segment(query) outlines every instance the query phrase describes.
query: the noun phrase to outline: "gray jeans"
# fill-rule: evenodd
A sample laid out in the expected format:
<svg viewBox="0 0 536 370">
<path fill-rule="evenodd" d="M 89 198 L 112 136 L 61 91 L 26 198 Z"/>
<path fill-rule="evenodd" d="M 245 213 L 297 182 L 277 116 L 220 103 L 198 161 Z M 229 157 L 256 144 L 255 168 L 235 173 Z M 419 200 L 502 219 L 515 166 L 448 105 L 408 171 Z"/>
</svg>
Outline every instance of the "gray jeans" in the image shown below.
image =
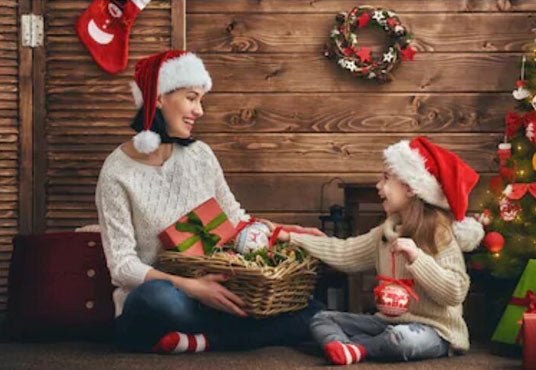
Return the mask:
<svg viewBox="0 0 536 370">
<path fill-rule="evenodd" d="M 364 346 L 367 358 L 378 360 L 403 361 L 442 357 L 447 355 L 449 350 L 449 343 L 438 335 L 432 327 L 419 323 L 392 324 L 372 315 L 330 311 L 321 311 L 312 318 L 310 327 L 315 340 L 324 347 L 328 343 L 332 341 L 339 341 L 343 343 L 352 343 Z"/>
</svg>

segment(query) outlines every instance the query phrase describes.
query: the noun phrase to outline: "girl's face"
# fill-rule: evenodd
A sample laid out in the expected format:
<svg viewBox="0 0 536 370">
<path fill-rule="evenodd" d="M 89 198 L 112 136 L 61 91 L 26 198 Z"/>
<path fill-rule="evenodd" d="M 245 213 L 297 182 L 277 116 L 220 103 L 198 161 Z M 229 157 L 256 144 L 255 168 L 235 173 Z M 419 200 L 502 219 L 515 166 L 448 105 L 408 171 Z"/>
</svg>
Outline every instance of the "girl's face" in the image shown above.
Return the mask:
<svg viewBox="0 0 536 370">
<path fill-rule="evenodd" d="M 382 207 L 388 215 L 401 212 L 405 208 L 406 208 L 414 194 L 408 185 L 400 181 L 396 175 L 386 168 L 385 167 L 382 176 L 376 186 L 379 195 L 382 200 Z"/>
<path fill-rule="evenodd" d="M 203 88 L 199 87 L 193 88 L 182 88 L 169 93 L 158 96 L 157 101 L 157 107 L 161 109 L 162 113 L 167 124 L 166 128 L 168 136 L 186 139 L 191 137 L 191 132 L 195 124 L 196 119 L 200 118 L 203 114 L 202 103 L 202 99 L 205 94 Z"/>
</svg>

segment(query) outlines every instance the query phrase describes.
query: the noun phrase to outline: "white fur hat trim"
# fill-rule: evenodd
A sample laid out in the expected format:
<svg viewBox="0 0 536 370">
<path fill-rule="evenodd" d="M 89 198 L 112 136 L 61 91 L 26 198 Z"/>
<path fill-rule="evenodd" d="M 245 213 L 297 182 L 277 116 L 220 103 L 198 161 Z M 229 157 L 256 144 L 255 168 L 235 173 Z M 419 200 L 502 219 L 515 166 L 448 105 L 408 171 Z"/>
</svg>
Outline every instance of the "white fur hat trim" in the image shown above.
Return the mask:
<svg viewBox="0 0 536 370">
<path fill-rule="evenodd" d="M 450 206 L 438 180 L 427 170 L 425 160 L 420 154 L 418 150 L 410 147 L 408 140 L 403 140 L 390 146 L 383 151 L 384 160 L 388 168 L 403 182 L 409 185 L 412 190 L 418 197 L 431 204 L 445 209 L 450 210 Z"/>
</svg>

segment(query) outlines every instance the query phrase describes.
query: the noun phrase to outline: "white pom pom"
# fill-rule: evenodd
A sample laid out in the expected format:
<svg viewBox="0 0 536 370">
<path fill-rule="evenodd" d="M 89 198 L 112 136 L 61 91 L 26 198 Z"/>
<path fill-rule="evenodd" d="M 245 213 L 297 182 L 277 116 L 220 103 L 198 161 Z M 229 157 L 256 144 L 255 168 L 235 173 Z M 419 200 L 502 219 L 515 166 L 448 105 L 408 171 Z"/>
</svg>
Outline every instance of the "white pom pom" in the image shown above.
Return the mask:
<svg viewBox="0 0 536 370">
<path fill-rule="evenodd" d="M 462 221 L 454 222 L 453 226 L 453 230 L 456 240 L 462 251 L 467 252 L 474 250 L 480 243 L 484 236 L 484 230 L 482 224 L 478 222 L 478 221 L 471 217 L 465 217 Z"/>
<path fill-rule="evenodd" d="M 160 136 L 156 133 L 149 130 L 143 130 L 133 137 L 133 143 L 135 148 L 138 152 L 147 154 L 152 152 L 157 149 L 161 142 Z"/>
</svg>

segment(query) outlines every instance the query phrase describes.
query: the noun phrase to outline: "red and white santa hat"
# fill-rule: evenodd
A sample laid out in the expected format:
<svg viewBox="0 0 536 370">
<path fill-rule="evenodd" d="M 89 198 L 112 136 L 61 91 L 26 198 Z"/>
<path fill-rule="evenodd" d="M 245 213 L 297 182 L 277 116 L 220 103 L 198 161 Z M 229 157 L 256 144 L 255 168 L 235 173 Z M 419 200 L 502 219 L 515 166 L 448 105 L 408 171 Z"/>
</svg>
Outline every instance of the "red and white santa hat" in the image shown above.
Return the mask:
<svg viewBox="0 0 536 370">
<path fill-rule="evenodd" d="M 205 92 L 210 90 L 212 86 L 212 80 L 201 59 L 194 54 L 183 50 L 171 50 L 144 58 L 138 61 L 135 66 L 134 81 L 130 82 L 135 103 L 138 108 L 144 107 L 144 130 L 137 134 L 133 139 L 136 150 L 143 153 L 150 153 L 157 149 L 160 144 L 160 135 L 150 130 L 156 111 L 156 101 L 158 96 L 184 87 L 202 87 Z"/>
<path fill-rule="evenodd" d="M 451 211 L 454 217 L 453 231 L 458 243 L 463 251 L 470 251 L 477 247 L 484 235 L 484 231 L 482 225 L 472 217 L 466 217 L 469 194 L 479 179 L 479 175 L 466 163 L 455 154 L 433 143 L 425 137 L 417 137 L 410 141 L 403 140 L 386 148 L 383 153 L 386 165 L 401 181 L 407 184 L 418 197 L 428 203 Z"/>
</svg>

